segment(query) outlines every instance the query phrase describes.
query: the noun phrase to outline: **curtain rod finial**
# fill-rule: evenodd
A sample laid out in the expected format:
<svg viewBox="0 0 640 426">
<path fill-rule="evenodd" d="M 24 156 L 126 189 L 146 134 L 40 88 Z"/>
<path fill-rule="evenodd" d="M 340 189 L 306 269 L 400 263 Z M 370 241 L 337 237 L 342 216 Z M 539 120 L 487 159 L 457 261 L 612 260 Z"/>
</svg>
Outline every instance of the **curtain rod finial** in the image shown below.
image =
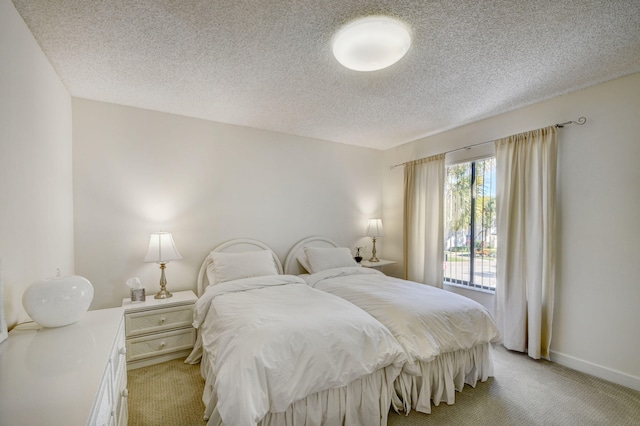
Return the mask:
<svg viewBox="0 0 640 426">
<path fill-rule="evenodd" d="M 570 121 L 562 123 L 556 124 L 557 129 L 558 128 L 562 128 L 566 126 L 567 125 L 574 124 L 581 125 L 585 124 L 587 120 L 586 117 L 582 116 L 583 117 L 579 117 L 577 121 Z"/>
</svg>

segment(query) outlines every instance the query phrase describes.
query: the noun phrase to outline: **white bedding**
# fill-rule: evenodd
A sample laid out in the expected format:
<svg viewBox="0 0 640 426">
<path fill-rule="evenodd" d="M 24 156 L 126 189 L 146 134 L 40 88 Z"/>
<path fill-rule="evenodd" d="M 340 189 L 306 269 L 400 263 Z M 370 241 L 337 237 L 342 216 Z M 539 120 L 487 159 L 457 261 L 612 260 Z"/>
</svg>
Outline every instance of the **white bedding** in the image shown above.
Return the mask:
<svg viewBox="0 0 640 426">
<path fill-rule="evenodd" d="M 365 310 L 386 326 L 406 351 L 408 360 L 403 370 L 402 398 L 413 400 L 404 402 L 404 409 L 414 406 L 420 398 L 419 411 L 430 412 L 428 402 L 433 396 L 429 390 L 429 397 L 418 396 L 413 383 L 406 383 L 409 379 L 404 375 L 424 376 L 426 366 L 438 356 L 441 363 L 444 355 L 460 351 L 474 351 L 486 361 L 479 361 L 481 371 L 475 371 L 484 381 L 491 368 L 487 343 L 499 341 L 499 333 L 491 316 L 485 307 L 466 297 L 430 286 L 386 276 L 380 272 L 369 268 L 348 267 L 327 270 L 317 273 L 303 276 L 306 282 L 313 287 L 340 296 Z M 447 368 L 461 368 L 463 376 L 476 367 L 472 361 L 464 361 L 464 365 L 452 365 Z M 438 390 L 438 393 L 451 393 L 450 389 Z M 451 404 L 454 397 L 450 395 L 446 400 Z M 417 385 L 425 388 L 431 385 L 425 383 Z M 486 349 L 478 349 L 482 345 L 487 345 Z M 459 380 L 454 377 L 448 377 L 454 381 Z M 470 382 L 475 386 L 475 378 Z M 416 394 L 409 398 L 408 393 Z"/>
<path fill-rule="evenodd" d="M 343 299 L 311 288 L 299 277 L 285 275 L 277 275 L 236 280 L 209 287 L 196 304 L 194 311 L 194 326 L 200 329 L 200 338 L 193 354 L 205 350 L 214 381 L 215 394 L 204 404 L 213 403 L 223 423 L 227 425 L 255 425 L 269 413 L 281 412 L 293 403 L 315 393 L 329 389 L 343 387 L 356 380 L 384 368 L 388 383 L 394 382 L 406 360 L 404 352 L 388 330 L 364 311 L 357 309 Z M 207 407 L 208 414 L 213 407 Z"/>
</svg>

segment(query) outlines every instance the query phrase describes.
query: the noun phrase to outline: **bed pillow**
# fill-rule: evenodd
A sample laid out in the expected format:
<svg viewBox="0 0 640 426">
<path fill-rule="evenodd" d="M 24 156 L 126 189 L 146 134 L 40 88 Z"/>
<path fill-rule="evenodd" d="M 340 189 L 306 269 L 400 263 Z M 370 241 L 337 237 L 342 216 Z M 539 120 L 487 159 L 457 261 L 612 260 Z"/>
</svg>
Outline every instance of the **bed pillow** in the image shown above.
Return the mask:
<svg viewBox="0 0 640 426">
<path fill-rule="evenodd" d="M 297 259 L 300 264 L 305 270 L 306 272 L 311 273 L 311 267 L 306 256 L 306 254 L 302 254 L 298 256 L 297 255 Z"/>
<path fill-rule="evenodd" d="M 306 259 L 311 273 L 316 273 L 328 269 L 343 267 L 359 266 L 358 265 L 353 258 L 349 249 L 344 247 L 336 248 L 304 247 L 304 251 L 306 255 Z"/>
<path fill-rule="evenodd" d="M 260 276 L 277 275 L 278 273 L 271 250 L 257 250 L 259 251 L 237 252 L 210 252 L 210 258 L 212 261 L 207 267 L 207 276 L 211 285 L 233 280 Z"/>
</svg>

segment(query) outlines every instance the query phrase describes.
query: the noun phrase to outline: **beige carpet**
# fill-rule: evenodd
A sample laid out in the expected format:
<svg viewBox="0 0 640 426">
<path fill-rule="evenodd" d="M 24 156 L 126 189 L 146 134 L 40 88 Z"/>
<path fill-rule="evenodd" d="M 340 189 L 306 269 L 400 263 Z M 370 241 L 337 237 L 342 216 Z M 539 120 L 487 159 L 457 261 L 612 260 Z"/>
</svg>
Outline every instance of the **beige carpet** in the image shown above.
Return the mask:
<svg viewBox="0 0 640 426">
<path fill-rule="evenodd" d="M 129 407 L 129 426 L 185 426 L 196 425 L 203 426 L 204 405 L 202 401 L 204 382 L 200 375 L 200 366 L 185 364 L 183 358 L 163 363 L 128 371 Z"/>
<path fill-rule="evenodd" d="M 475 389 L 468 386 L 460 393 L 456 393 L 456 404 L 451 406 L 444 404 L 433 408 L 430 415 L 413 412 L 407 415 L 390 412 L 388 425 L 393 426 L 440 425 L 498 426 L 505 425 L 597 425 L 640 426 L 640 392 L 636 391 L 580 373 L 546 361 L 534 361 L 524 355 L 507 351 L 499 346 L 494 352 L 495 368 L 495 377 L 477 385 Z M 152 426 L 157 425 L 178 426 L 203 425 L 202 416 L 204 409 L 201 399 L 204 384 L 199 374 L 199 366 L 185 365 L 181 359 L 128 372 L 129 388 L 129 426 Z"/>
</svg>

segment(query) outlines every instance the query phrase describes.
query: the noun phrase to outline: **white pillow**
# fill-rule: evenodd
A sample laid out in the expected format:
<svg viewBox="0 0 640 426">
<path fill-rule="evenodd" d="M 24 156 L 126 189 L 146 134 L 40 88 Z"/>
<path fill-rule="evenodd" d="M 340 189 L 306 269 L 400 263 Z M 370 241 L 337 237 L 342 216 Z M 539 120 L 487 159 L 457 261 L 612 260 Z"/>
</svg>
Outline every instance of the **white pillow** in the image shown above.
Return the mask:
<svg viewBox="0 0 640 426">
<path fill-rule="evenodd" d="M 310 268 L 309 272 L 316 273 L 328 269 L 343 267 L 359 266 L 358 265 L 353 258 L 349 249 L 344 247 L 336 248 L 304 247 L 307 262 Z"/>
<path fill-rule="evenodd" d="M 297 259 L 300 264 L 306 271 L 307 272 L 311 273 L 311 267 L 306 256 L 306 254 L 302 254 L 298 256 Z"/>
<path fill-rule="evenodd" d="M 271 250 L 257 250 L 259 251 L 237 252 L 239 253 L 227 252 L 211 252 L 209 256 L 212 261 L 207 267 L 207 275 L 210 285 L 213 285 L 228 281 L 259 276 L 277 275 L 278 273 Z"/>
</svg>

